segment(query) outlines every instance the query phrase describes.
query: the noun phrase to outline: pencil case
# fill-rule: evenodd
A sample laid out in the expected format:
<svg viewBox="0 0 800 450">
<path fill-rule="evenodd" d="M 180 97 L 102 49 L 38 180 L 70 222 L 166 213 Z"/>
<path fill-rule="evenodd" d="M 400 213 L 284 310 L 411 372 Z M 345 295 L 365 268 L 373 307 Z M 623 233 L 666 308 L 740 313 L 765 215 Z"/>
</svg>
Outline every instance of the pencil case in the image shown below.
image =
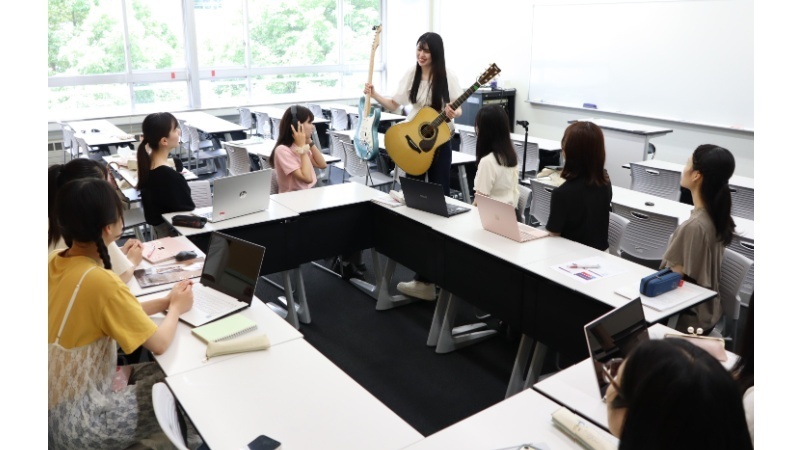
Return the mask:
<svg viewBox="0 0 800 450">
<path fill-rule="evenodd" d="M 655 297 L 679 287 L 682 278 L 681 274 L 673 272 L 671 269 L 667 268 L 659 271 L 642 279 L 640 283 L 640 293 L 648 297 Z"/>
<path fill-rule="evenodd" d="M 196 228 L 203 228 L 208 221 L 203 217 L 196 216 L 192 215 L 175 215 L 172 219 L 172 225 L 177 226 Z"/>
</svg>

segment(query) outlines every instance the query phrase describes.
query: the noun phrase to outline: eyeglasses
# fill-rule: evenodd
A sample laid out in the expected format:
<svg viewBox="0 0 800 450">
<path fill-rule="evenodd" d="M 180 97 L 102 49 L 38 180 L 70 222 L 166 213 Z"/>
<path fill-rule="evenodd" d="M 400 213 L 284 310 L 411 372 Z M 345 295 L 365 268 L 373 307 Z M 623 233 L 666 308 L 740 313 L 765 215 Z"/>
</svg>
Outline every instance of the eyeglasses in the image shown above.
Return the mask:
<svg viewBox="0 0 800 450">
<path fill-rule="evenodd" d="M 614 386 L 619 396 L 620 387 L 616 379 L 623 361 L 625 361 L 621 358 L 613 358 L 603 364 L 602 369 L 604 373 L 604 380 Z"/>
</svg>

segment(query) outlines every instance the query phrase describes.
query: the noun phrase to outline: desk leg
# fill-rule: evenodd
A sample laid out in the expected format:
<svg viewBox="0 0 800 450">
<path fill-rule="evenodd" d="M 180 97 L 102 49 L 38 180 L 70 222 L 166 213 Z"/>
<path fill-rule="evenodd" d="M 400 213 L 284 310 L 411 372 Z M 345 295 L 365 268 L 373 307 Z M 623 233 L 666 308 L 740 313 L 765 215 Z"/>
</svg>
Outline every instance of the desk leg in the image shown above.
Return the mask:
<svg viewBox="0 0 800 450">
<path fill-rule="evenodd" d="M 547 346 L 539 342 L 537 342 L 523 333 L 520 343 L 506 394 L 506 399 L 524 390 L 529 388 L 538 381 L 547 351 Z M 524 370 L 527 368 L 527 376 Z M 527 362 L 530 358 L 530 363 Z"/>
<path fill-rule="evenodd" d="M 443 289 L 440 289 L 440 293 L 438 298 L 433 316 L 431 327 L 427 341 L 428 346 L 432 347 L 437 345 L 442 328 L 445 311 L 452 295 L 447 291 Z"/>
<path fill-rule="evenodd" d="M 464 163 L 458 166 L 459 177 L 462 195 L 463 195 L 464 202 L 468 204 L 472 204 L 472 200 L 471 200 L 466 172 Z"/>
<path fill-rule="evenodd" d="M 481 322 L 457 327 L 453 327 L 457 311 L 463 301 L 457 297 L 449 293 L 449 300 L 447 303 L 447 308 L 443 318 L 439 337 L 436 348 L 436 353 L 448 353 L 458 349 L 484 340 L 496 334 L 496 330 L 486 329 L 486 324 Z"/>
<path fill-rule="evenodd" d="M 279 315 L 284 318 L 294 327 L 298 329 L 301 322 L 307 324 L 311 322 L 310 311 L 308 307 L 303 278 L 300 268 L 298 268 L 283 272 L 284 286 L 283 285 L 284 295 L 277 298 L 282 303 L 279 306 L 268 301 L 267 306 Z M 291 278 L 291 273 L 296 273 L 298 285 L 298 290 L 299 302 L 295 301 L 292 287 Z M 277 286 L 277 284 L 268 279 L 267 281 Z"/>
<path fill-rule="evenodd" d="M 379 254 L 375 248 L 371 248 L 371 253 L 373 269 L 377 284 L 373 285 L 366 281 L 354 278 L 350 279 L 350 283 L 376 300 L 378 299 L 378 296 L 382 279 L 381 276 Z"/>
<path fill-rule="evenodd" d="M 404 305 L 412 302 L 419 301 L 419 299 L 405 296 L 406 295 L 395 295 L 393 296 L 389 294 L 389 288 L 396 266 L 396 262 L 388 257 L 387 262 L 382 273 L 381 278 L 378 283 L 378 295 L 376 305 L 376 310 L 385 310 Z"/>
</svg>

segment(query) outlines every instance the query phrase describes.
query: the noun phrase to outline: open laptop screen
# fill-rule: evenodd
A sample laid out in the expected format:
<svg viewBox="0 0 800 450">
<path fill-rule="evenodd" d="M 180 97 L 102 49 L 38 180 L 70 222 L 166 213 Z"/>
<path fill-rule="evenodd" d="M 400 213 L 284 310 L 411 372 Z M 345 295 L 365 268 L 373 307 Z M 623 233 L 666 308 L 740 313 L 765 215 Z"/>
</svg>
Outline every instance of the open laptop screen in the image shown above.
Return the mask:
<svg viewBox="0 0 800 450">
<path fill-rule="evenodd" d="M 648 326 L 645 320 L 641 300 L 637 298 L 589 323 L 585 327 L 585 333 L 590 355 L 593 361 L 595 372 L 601 395 L 605 395 L 606 388 L 609 384 L 604 375 L 602 365 L 614 358 L 625 358 L 640 342 L 649 340 Z"/>
<path fill-rule="evenodd" d="M 265 251 L 264 247 L 220 233 L 214 232 L 211 236 L 206 258 L 201 277 L 201 284 L 231 296 L 249 305 L 252 300 L 259 275 L 261 265 Z"/>
</svg>

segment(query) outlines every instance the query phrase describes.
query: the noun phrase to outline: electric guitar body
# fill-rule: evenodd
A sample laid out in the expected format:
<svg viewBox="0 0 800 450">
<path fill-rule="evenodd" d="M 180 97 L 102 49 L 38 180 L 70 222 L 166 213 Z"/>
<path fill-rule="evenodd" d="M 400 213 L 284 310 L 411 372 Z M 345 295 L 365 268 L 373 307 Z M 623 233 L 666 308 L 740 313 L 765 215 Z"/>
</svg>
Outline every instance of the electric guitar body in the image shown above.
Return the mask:
<svg viewBox="0 0 800 450">
<path fill-rule="evenodd" d="M 411 121 L 395 124 L 387 130 L 385 137 L 385 146 L 388 153 L 397 166 L 410 175 L 421 175 L 428 171 L 435 155 L 435 150 L 451 138 L 451 134 L 444 111 L 438 112 L 430 107 L 423 107 Z M 483 84 L 487 83 L 498 74 L 501 70 L 493 63 L 477 80 L 477 81 L 458 98 L 450 103 L 451 107 L 455 110 Z"/>
<path fill-rule="evenodd" d="M 378 127 L 380 120 L 380 110 L 371 108 L 371 96 L 362 96 L 359 105 L 359 117 L 354 138 L 354 147 L 357 155 L 364 160 L 371 161 L 379 154 Z M 372 28 L 375 32 L 371 53 L 368 79 L 368 83 L 371 84 L 373 71 L 375 54 L 380 42 L 381 24 Z"/>
</svg>

